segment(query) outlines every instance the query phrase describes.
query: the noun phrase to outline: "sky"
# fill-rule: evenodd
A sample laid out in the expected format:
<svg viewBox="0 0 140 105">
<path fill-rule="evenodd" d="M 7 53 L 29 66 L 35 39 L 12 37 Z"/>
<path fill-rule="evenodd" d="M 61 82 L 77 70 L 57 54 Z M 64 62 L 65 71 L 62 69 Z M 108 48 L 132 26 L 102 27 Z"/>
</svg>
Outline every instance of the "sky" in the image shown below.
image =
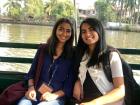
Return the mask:
<svg viewBox="0 0 140 105">
<path fill-rule="evenodd" d="M 76 3 L 77 8 L 84 9 L 86 9 L 92 6 L 93 6 L 93 5 L 96 0 L 75 0 Z M 7 1 L 8 0 L 0 0 L 0 6 L 2 13 L 4 11 L 2 7 Z M 71 0 L 73 1 L 75 1 L 73 0 Z"/>
</svg>

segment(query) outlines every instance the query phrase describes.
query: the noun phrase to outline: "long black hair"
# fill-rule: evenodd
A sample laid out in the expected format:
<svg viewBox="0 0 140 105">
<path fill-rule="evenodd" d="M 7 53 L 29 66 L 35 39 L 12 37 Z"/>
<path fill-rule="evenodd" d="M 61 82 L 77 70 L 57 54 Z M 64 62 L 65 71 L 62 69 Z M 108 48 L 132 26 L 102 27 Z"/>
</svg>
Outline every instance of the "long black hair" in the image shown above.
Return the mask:
<svg viewBox="0 0 140 105">
<path fill-rule="evenodd" d="M 93 51 L 91 56 L 87 64 L 87 67 L 94 66 L 96 64 L 100 65 L 99 64 L 99 62 L 103 62 L 102 59 L 103 56 L 102 56 L 104 52 L 105 52 L 107 47 L 106 42 L 104 29 L 102 24 L 98 19 L 94 18 L 87 18 L 84 20 L 83 21 L 80 26 L 80 30 L 78 42 L 76 50 L 76 65 L 77 65 L 76 69 L 78 70 L 80 63 L 84 54 L 88 49 L 88 45 L 83 42 L 82 36 L 82 32 L 81 28 L 84 23 L 88 24 L 98 33 L 99 39 L 95 47 L 94 51 Z"/>
<path fill-rule="evenodd" d="M 69 40 L 65 43 L 63 53 L 62 51 L 62 56 L 65 58 L 71 58 L 72 57 L 72 53 L 71 52 L 73 48 L 72 49 L 73 46 L 74 32 L 73 26 L 70 20 L 66 18 L 60 18 L 55 24 L 53 28 L 51 36 L 48 41 L 47 44 L 48 42 L 48 49 L 49 47 L 48 52 L 52 57 L 55 53 L 56 47 L 56 46 L 58 42 L 58 38 L 56 36 L 56 31 L 59 25 L 63 23 L 68 23 L 70 25 L 71 29 L 71 36 Z"/>
</svg>

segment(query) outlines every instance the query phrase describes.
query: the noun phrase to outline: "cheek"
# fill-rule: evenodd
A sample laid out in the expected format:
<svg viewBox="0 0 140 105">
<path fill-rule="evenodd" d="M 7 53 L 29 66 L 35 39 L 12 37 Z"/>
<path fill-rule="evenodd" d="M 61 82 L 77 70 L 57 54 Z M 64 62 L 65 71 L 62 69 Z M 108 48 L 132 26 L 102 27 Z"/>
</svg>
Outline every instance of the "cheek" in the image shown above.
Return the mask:
<svg viewBox="0 0 140 105">
<path fill-rule="evenodd" d="M 71 34 L 69 35 L 68 35 L 66 39 L 69 40 L 71 38 Z"/>
<path fill-rule="evenodd" d="M 93 32 L 93 37 L 92 37 L 95 43 L 96 42 L 99 40 L 99 36 L 98 36 L 97 32 Z"/>
<path fill-rule="evenodd" d="M 82 37 L 82 40 L 86 39 L 85 38 L 83 34 L 81 37 Z"/>
<path fill-rule="evenodd" d="M 84 35 L 82 35 L 82 39 L 84 43 L 85 42 L 86 44 L 86 39 Z"/>
<path fill-rule="evenodd" d="M 99 39 L 99 37 L 97 33 L 94 38 L 95 40 L 96 43 Z"/>
<path fill-rule="evenodd" d="M 59 35 L 63 33 L 61 31 L 57 31 L 56 34 L 57 35 Z"/>
<path fill-rule="evenodd" d="M 68 33 L 67 36 L 67 38 L 70 38 L 72 36 L 71 33 Z"/>
</svg>

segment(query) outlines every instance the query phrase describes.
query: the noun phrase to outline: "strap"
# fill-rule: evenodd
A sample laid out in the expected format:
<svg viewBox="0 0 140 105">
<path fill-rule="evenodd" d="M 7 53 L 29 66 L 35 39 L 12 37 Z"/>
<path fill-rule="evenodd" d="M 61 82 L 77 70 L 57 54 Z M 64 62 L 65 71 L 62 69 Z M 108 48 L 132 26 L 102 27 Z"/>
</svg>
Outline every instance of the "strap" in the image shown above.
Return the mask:
<svg viewBox="0 0 140 105">
<path fill-rule="evenodd" d="M 38 56 L 38 61 L 36 67 L 35 80 L 34 78 L 35 82 L 35 88 L 37 85 L 37 83 L 39 79 L 42 68 L 42 67 L 44 63 L 45 55 L 45 51 L 47 47 L 47 44 L 40 44 L 39 46 L 40 52 Z"/>
<path fill-rule="evenodd" d="M 107 78 L 110 82 L 113 82 L 111 70 L 110 65 L 110 61 L 109 57 L 111 52 L 115 52 L 114 51 L 119 53 L 117 49 L 112 47 L 113 46 L 108 46 L 106 51 L 103 55 L 103 69 L 105 74 Z"/>
</svg>

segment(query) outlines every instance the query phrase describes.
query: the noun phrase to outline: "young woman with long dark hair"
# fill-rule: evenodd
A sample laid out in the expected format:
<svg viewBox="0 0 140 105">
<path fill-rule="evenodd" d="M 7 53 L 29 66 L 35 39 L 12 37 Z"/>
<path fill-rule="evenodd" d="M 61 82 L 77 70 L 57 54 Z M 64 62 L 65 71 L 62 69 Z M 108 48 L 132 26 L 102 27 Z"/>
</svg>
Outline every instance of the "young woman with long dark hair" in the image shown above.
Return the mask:
<svg viewBox="0 0 140 105">
<path fill-rule="evenodd" d="M 72 70 L 73 64 L 72 60 L 73 52 L 73 44 L 74 32 L 72 24 L 70 20 L 65 18 L 60 18 L 56 23 L 53 28 L 51 37 L 49 39 L 43 48 L 38 50 L 32 64 L 31 68 L 26 77 L 26 79 L 28 82 L 28 89 L 23 98 L 19 101 L 18 105 L 64 105 L 65 101 L 66 98 L 71 96 L 72 94 L 72 89 L 73 77 Z M 38 58 L 41 49 L 45 49 L 44 50 L 44 58 L 43 65 L 41 68 L 39 79 L 37 83 L 35 83 L 35 73 L 38 67 L 36 67 L 39 58 Z"/>
<path fill-rule="evenodd" d="M 125 94 L 125 90 L 123 74 L 122 65 L 121 61 L 120 56 L 116 51 L 112 51 L 109 55 L 109 61 L 111 69 L 110 76 L 111 74 L 112 81 L 109 81 L 106 75 L 104 62 L 108 61 L 103 59 L 107 57 L 105 57 L 109 47 L 108 47 L 106 43 L 105 34 L 103 26 L 99 20 L 94 18 L 88 18 L 84 20 L 83 21 L 80 26 L 80 31 L 78 43 L 76 50 L 75 70 L 77 70 L 77 80 L 74 87 L 73 96 L 79 101 L 80 105 L 117 105 L 122 105 L 123 103 L 123 99 Z"/>
</svg>

